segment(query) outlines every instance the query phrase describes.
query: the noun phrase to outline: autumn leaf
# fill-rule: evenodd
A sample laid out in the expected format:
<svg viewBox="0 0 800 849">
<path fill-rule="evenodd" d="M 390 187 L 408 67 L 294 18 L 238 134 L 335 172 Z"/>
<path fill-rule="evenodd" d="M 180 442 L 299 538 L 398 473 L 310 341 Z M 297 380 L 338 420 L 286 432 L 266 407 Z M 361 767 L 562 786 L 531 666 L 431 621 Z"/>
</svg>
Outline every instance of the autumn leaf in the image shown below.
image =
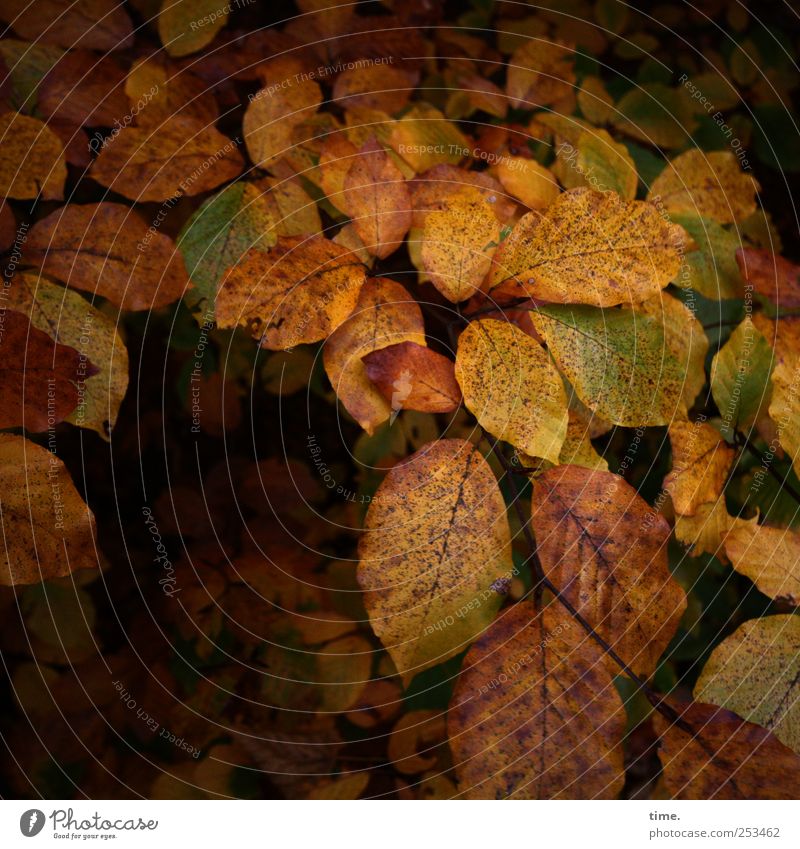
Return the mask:
<svg viewBox="0 0 800 849">
<path fill-rule="evenodd" d="M 530 603 L 520 603 L 503 612 L 467 653 L 448 711 L 448 733 L 461 795 L 471 799 L 538 799 L 615 798 L 624 783 L 622 740 L 624 729 L 624 712 L 599 648 L 556 602 L 538 613 Z"/>
<path fill-rule="evenodd" d="M 370 504 L 359 546 L 358 578 L 372 627 L 385 646 L 406 684 L 418 673 L 457 654 L 491 622 L 503 598 L 492 587 L 493 581 L 512 572 L 510 533 L 503 499 L 489 465 L 470 443 L 457 439 L 443 439 L 425 446 L 389 471 Z"/>
<path fill-rule="evenodd" d="M 379 143 L 372 137 L 358 152 L 347 172 L 343 183 L 345 208 L 352 219 L 355 228 L 369 253 L 381 259 L 387 257 L 399 247 L 411 225 L 411 202 L 409 189 L 400 171 Z"/>
<path fill-rule="evenodd" d="M 733 332 L 726 343 L 713 358 L 711 368 L 711 387 L 714 399 L 723 420 L 723 434 L 732 429 L 748 430 L 763 413 L 770 402 L 770 384 L 769 379 L 772 368 L 773 354 L 768 343 L 750 319 L 746 318 Z"/>
<path fill-rule="evenodd" d="M 17 274 L 7 290 L 8 307 L 26 314 L 34 326 L 61 344 L 74 348 L 98 370 L 90 377 L 85 363 L 79 382 L 80 394 L 78 407 L 65 419 L 75 425 L 91 428 L 108 441 L 128 386 L 128 354 L 117 328 L 116 322 L 90 304 L 76 292 L 61 287 L 30 274 Z"/>
<path fill-rule="evenodd" d="M 532 316 L 537 331 L 545 341 L 557 365 L 570 381 L 581 401 L 603 418 L 615 424 L 631 426 L 668 424 L 686 406 L 682 398 L 685 368 L 668 348 L 663 320 L 628 308 L 601 310 L 586 306 L 553 306 L 540 306 Z"/>
<path fill-rule="evenodd" d="M 17 435 L 0 434 L 0 515 L 4 539 L 0 584 L 8 586 L 37 583 L 66 575 L 79 569 L 98 567 L 98 556 L 95 544 L 95 525 L 93 515 L 78 493 L 64 464 L 48 450 Z M 13 314 L 8 312 L 6 320 Z"/>
<path fill-rule="evenodd" d="M 44 77 L 38 89 L 38 112 L 51 120 L 65 121 L 76 127 L 86 124 L 90 126 L 112 126 L 123 120 L 128 111 L 128 101 L 123 88 L 125 73 L 110 57 L 99 57 L 89 51 L 75 50 L 67 53 Z"/>
<path fill-rule="evenodd" d="M 775 367 L 772 376 L 772 395 L 768 410 L 770 418 L 777 428 L 780 444 L 790 457 L 795 473 L 800 474 L 800 354 L 794 353 Z"/>
<path fill-rule="evenodd" d="M 459 338 L 455 369 L 456 378 L 464 395 L 464 403 L 485 430 L 530 455 L 545 458 L 557 463 L 567 431 L 568 419 L 567 398 L 560 375 L 542 346 L 528 335 L 510 323 L 489 319 L 483 319 L 470 323 Z"/>
<path fill-rule="evenodd" d="M 193 53 L 209 44 L 227 21 L 230 6 L 222 5 L 216 0 L 162 0 L 161 7 L 158 17 L 158 30 L 161 41 L 170 56 L 181 57 Z"/>
<path fill-rule="evenodd" d="M 624 200 L 631 200 L 635 198 L 638 182 L 638 176 L 635 164 L 626 147 L 615 141 L 606 130 L 591 129 L 580 133 L 574 144 L 563 142 L 556 146 L 557 158 L 553 169 L 564 187 L 568 189 L 586 187 L 599 191 L 614 192 Z"/>
<path fill-rule="evenodd" d="M 114 0 L 32 0 L 4 0 L 0 18 L 8 23 L 13 22 L 13 27 L 18 36 L 31 41 L 57 45 L 66 48 L 85 48 L 105 52 L 125 49 L 131 46 L 133 38 L 131 21 L 125 9 Z"/>
<path fill-rule="evenodd" d="M 39 120 L 12 112 L 0 115 L 0 196 L 19 200 L 32 199 L 41 196 L 45 200 L 62 200 L 67 171 L 62 143 L 56 134 Z"/>
<path fill-rule="evenodd" d="M 72 347 L 54 342 L 46 333 L 34 327 L 23 313 L 9 310 L 4 314 L 0 339 L 0 429 L 21 426 L 31 431 L 43 431 L 63 420 L 77 407 L 80 398 L 76 384 L 98 373 L 96 367 Z"/>
<path fill-rule="evenodd" d="M 413 210 L 412 224 L 416 228 L 423 228 L 428 212 L 445 209 L 451 196 L 463 192 L 466 187 L 474 187 L 490 203 L 498 220 L 504 223 L 513 218 L 518 207 L 513 200 L 505 196 L 502 184 L 486 172 L 467 171 L 452 165 L 441 164 L 423 173 L 410 182 Z"/>
<path fill-rule="evenodd" d="M 189 219 L 178 238 L 177 245 L 184 259 L 193 287 L 187 294 L 186 301 L 198 314 L 212 312 L 219 284 L 228 269 L 234 265 L 251 249 L 266 250 L 274 246 L 277 240 L 276 221 L 262 191 L 252 184 L 240 182 L 229 186 L 207 200 Z"/>
<path fill-rule="evenodd" d="M 153 229 L 131 208 L 118 203 L 103 202 L 83 205 L 71 204 L 52 213 L 34 225 L 27 240 L 25 259 L 47 274 L 74 288 L 103 296 L 122 309 L 129 310 L 155 309 L 171 303 L 184 294 L 190 284 L 180 255 L 171 239 Z"/>
<path fill-rule="evenodd" d="M 544 472 L 535 482 L 532 503 L 532 523 L 544 572 L 561 592 L 632 669 L 645 677 L 649 676 L 675 633 L 686 606 L 684 592 L 672 578 L 667 563 L 667 541 L 670 531 L 665 519 L 657 513 L 619 475 L 573 466 L 557 466 Z"/>
<path fill-rule="evenodd" d="M 717 429 L 701 420 L 693 422 L 675 421 L 669 425 L 669 434 L 673 455 L 673 467 L 664 482 L 664 488 L 670 493 L 676 513 L 685 516 L 694 516 L 701 505 L 716 501 L 722 491 L 736 453 L 724 442 Z"/>
<path fill-rule="evenodd" d="M 662 779 L 666 795 L 672 799 L 775 799 L 794 798 L 800 794 L 800 757 L 795 754 L 766 729 L 742 719 L 734 713 L 716 706 L 695 702 L 687 706 L 677 705 L 681 724 L 671 723 L 657 713 L 653 720 L 660 737 L 659 757 L 663 768 Z"/>
<path fill-rule="evenodd" d="M 278 350 L 324 339 L 348 317 L 356 305 L 361 287 L 366 279 L 364 267 L 352 253 L 321 236 L 307 237 L 280 237 L 275 247 L 267 252 L 256 249 L 248 251 L 240 262 L 231 268 L 220 285 L 216 300 L 216 314 L 218 326 L 224 328 L 246 325 L 262 347 Z"/>
<path fill-rule="evenodd" d="M 784 600 L 795 606 L 800 605 L 800 535 L 789 530 L 758 525 L 756 519 L 749 520 L 735 518 L 730 521 L 728 530 L 724 538 L 724 550 L 734 569 L 750 578 L 763 593 L 771 598 Z"/>
<path fill-rule="evenodd" d="M 409 74 L 404 69 L 381 64 L 370 64 L 346 69 L 336 77 L 333 87 L 333 99 L 345 109 L 362 108 L 378 110 L 390 114 L 398 112 L 407 106 L 416 83 L 416 75 Z"/>
<path fill-rule="evenodd" d="M 695 700 L 718 705 L 770 731 L 783 743 L 797 753 L 800 748 L 800 626 L 800 617 L 793 615 L 772 615 L 744 622 L 736 631 L 717 645 L 705 665 L 694 689 Z"/>
<path fill-rule="evenodd" d="M 553 174 L 534 160 L 521 157 L 503 157 L 496 167 L 495 172 L 504 189 L 519 200 L 531 210 L 543 210 L 549 207 L 558 197 L 560 190 Z"/>
<path fill-rule="evenodd" d="M 717 151 L 706 153 L 696 148 L 681 154 L 669 163 L 661 174 L 653 183 L 648 194 L 648 199 L 658 203 L 669 212 L 690 214 L 709 218 L 723 224 L 742 221 L 756 210 L 755 196 L 759 186 L 753 177 L 743 172 L 735 155 L 728 151 Z"/>
<path fill-rule="evenodd" d="M 160 202 L 169 201 L 179 195 L 194 196 L 216 187 L 240 175 L 244 163 L 236 141 L 225 136 L 212 127 L 181 114 L 166 120 L 157 128 L 127 126 L 106 141 L 90 170 L 90 176 L 102 186 L 137 202 L 155 201 Z"/>
<path fill-rule="evenodd" d="M 744 294 L 744 285 L 736 259 L 739 242 L 737 235 L 711 219 L 688 213 L 675 213 L 671 219 L 684 228 L 691 238 L 693 245 L 684 258 L 684 265 L 675 283 L 683 288 L 690 287 L 705 297 L 714 300 L 742 298 Z"/>
<path fill-rule="evenodd" d="M 657 293 L 675 277 L 680 265 L 685 236 L 682 229 L 665 221 L 652 205 L 639 201 L 624 201 L 615 194 L 598 192 L 591 189 L 575 189 L 559 196 L 541 218 L 533 213 L 522 218 L 496 253 L 491 280 L 492 287 L 513 278 L 524 285 L 531 297 L 554 302 L 586 304 L 604 307 L 641 301 Z"/>
<path fill-rule="evenodd" d="M 322 101 L 322 94 L 318 84 L 312 79 L 303 78 L 300 66 L 284 68 L 280 65 L 276 70 L 275 82 L 256 93 L 247 108 L 242 125 L 248 153 L 254 164 L 261 167 L 267 167 L 287 154 L 293 146 L 295 129 L 314 114 Z"/>
<path fill-rule="evenodd" d="M 736 261 L 743 277 L 754 289 L 759 294 L 767 298 L 780 308 L 793 309 L 800 307 L 800 267 L 780 256 L 774 255 L 768 251 L 751 248 L 737 248 L 736 253 Z"/>
<path fill-rule="evenodd" d="M 461 390 L 455 378 L 454 363 L 445 356 L 413 341 L 407 341 L 391 345 L 372 352 L 363 357 L 367 376 L 391 405 L 393 410 L 405 409 L 431 413 L 453 412 L 461 404 Z"/>
<path fill-rule="evenodd" d="M 727 512 L 724 495 L 719 497 L 716 501 L 700 505 L 693 516 L 685 516 L 677 515 L 675 519 L 675 536 L 678 541 L 690 547 L 689 552 L 690 556 L 697 557 L 703 554 L 712 554 L 721 560 L 725 560 L 723 542 L 731 523 L 731 518 Z"/>
<path fill-rule="evenodd" d="M 509 60 L 507 76 L 506 91 L 513 107 L 527 109 L 553 105 L 572 94 L 575 81 L 574 60 L 574 50 L 567 46 L 549 41 L 543 38 L 535 38 L 523 43 L 512 55 Z"/>
<path fill-rule="evenodd" d="M 431 211 L 426 215 L 422 235 L 421 260 L 435 287 L 449 300 L 454 303 L 462 302 L 476 293 L 489 270 L 492 258 L 500 233 L 500 227 L 491 206 L 476 190 L 467 189 L 447 199 L 443 209 Z"/>
<path fill-rule="evenodd" d="M 356 421 L 371 435 L 376 426 L 389 419 L 392 412 L 391 399 L 387 400 L 372 384 L 362 359 L 367 354 L 401 342 L 411 342 L 421 345 L 426 345 L 422 313 L 418 305 L 403 286 L 387 278 L 370 278 L 362 287 L 353 314 L 332 333 L 325 343 L 323 351 L 323 363 L 330 382 L 339 399 Z"/>
<path fill-rule="evenodd" d="M 647 144 L 669 149 L 678 148 L 686 144 L 697 125 L 690 108 L 689 101 L 680 91 L 659 83 L 648 83 L 633 87 L 623 95 L 617 103 L 613 119 L 614 125 L 623 133 Z"/>
</svg>

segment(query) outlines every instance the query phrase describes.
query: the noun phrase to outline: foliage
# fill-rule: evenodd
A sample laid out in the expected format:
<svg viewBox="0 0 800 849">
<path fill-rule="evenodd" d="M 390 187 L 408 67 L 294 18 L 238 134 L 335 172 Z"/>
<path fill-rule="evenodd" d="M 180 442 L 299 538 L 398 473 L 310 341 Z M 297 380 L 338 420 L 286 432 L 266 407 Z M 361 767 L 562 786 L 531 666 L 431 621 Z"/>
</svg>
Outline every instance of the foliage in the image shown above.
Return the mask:
<svg viewBox="0 0 800 849">
<path fill-rule="evenodd" d="M 0 335 L 0 475 L 2 641 L 11 685 L 3 736 L 12 756 L 1 776 L 3 795 L 362 798 L 795 798 L 800 790 L 800 268 L 780 240 L 791 233 L 797 151 L 771 141 L 797 88 L 780 8 L 755 18 L 740 4 L 662 5 L 654 18 L 615 0 L 543 4 L 263 3 L 7 0 L 0 10 L 0 245 L 4 258 Z"/>
</svg>

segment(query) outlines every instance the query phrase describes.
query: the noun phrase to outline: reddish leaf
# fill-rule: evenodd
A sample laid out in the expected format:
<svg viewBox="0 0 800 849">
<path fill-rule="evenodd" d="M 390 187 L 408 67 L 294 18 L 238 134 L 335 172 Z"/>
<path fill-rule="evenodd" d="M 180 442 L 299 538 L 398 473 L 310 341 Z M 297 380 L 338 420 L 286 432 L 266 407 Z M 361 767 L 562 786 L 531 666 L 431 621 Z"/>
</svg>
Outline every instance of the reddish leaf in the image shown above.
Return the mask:
<svg viewBox="0 0 800 849">
<path fill-rule="evenodd" d="M 768 251 L 751 248 L 739 248 L 736 252 L 736 260 L 743 278 L 752 285 L 756 292 L 783 308 L 792 309 L 800 307 L 800 266 Z"/>
</svg>

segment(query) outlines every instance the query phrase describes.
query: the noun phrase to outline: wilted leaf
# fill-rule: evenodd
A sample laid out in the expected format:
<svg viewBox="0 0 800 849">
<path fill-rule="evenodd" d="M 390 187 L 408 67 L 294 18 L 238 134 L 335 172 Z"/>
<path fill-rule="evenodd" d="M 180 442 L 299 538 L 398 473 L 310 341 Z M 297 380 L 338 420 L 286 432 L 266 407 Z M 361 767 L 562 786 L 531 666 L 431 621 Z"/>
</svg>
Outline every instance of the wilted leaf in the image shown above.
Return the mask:
<svg viewBox="0 0 800 849">
<path fill-rule="evenodd" d="M 677 515 L 675 521 L 675 536 L 678 541 L 691 546 L 689 553 L 694 558 L 707 553 L 714 555 L 720 559 L 724 559 L 723 541 L 730 525 L 731 519 L 726 508 L 724 496 L 720 496 L 715 502 L 700 505 L 693 517 Z"/>
<path fill-rule="evenodd" d="M 368 510 L 359 548 L 358 578 L 373 628 L 387 649 L 406 685 L 416 673 L 451 658 L 477 637 L 493 618 L 503 598 L 491 588 L 494 581 L 512 570 L 509 526 L 502 496 L 489 465 L 470 443 L 457 439 L 443 439 L 427 445 L 391 469 L 377 491 Z"/>
<path fill-rule="evenodd" d="M 705 152 L 697 149 L 692 149 L 680 155 L 670 162 L 652 185 L 648 194 L 648 199 L 658 203 L 670 212 L 690 214 L 709 218 L 723 224 L 744 220 L 756 210 L 755 196 L 759 186 L 752 176 L 742 171 L 735 155 L 728 151 Z"/>
<path fill-rule="evenodd" d="M 424 266 L 436 288 L 449 300 L 454 303 L 463 301 L 475 294 L 489 270 L 500 231 L 499 224 L 489 203 L 475 189 L 467 189 L 448 198 L 442 210 L 431 211 L 426 215 L 422 236 L 421 258 Z"/>
<path fill-rule="evenodd" d="M 3 535 L 2 564 L 0 568 L 0 583 L 7 586 L 36 583 L 69 574 L 77 569 L 98 567 L 98 560 L 95 544 L 93 515 L 76 490 L 64 464 L 48 450 L 16 435 L 0 433 L 0 513 Z"/>
<path fill-rule="evenodd" d="M 729 529 L 724 538 L 725 553 L 736 570 L 751 579 L 764 594 L 774 599 L 785 600 L 795 606 L 800 605 L 800 535 L 789 530 L 758 525 L 756 520 L 734 519 L 730 521 Z"/>
<path fill-rule="evenodd" d="M 736 453 L 724 442 L 716 428 L 700 420 L 694 422 L 676 421 L 670 424 L 669 433 L 673 456 L 672 469 L 665 479 L 664 488 L 670 493 L 676 513 L 686 516 L 695 515 L 702 504 L 716 501 L 722 491 Z"/>
<path fill-rule="evenodd" d="M 461 390 L 455 378 L 454 363 L 446 357 L 422 345 L 411 341 L 407 341 L 385 347 L 368 354 L 363 359 L 368 378 L 378 389 L 394 410 L 405 409 L 431 413 L 453 412 L 461 403 Z"/>
<path fill-rule="evenodd" d="M 686 706 L 676 705 L 683 727 L 670 723 L 658 714 L 654 715 L 655 726 L 660 736 L 659 756 L 663 767 L 664 791 L 670 799 L 733 799 L 738 800 L 794 798 L 800 796 L 800 758 L 768 731 L 722 708 L 696 702 Z"/>
<path fill-rule="evenodd" d="M 77 407 L 80 398 L 76 383 L 97 373 L 96 367 L 73 348 L 53 341 L 46 333 L 36 328 L 23 313 L 9 310 L 4 314 L 0 336 L 0 429 L 21 426 L 31 431 L 43 431 L 63 420 Z"/>
<path fill-rule="evenodd" d="M 182 258 L 171 239 L 151 229 L 137 213 L 122 204 L 104 202 L 84 205 L 72 204 L 56 211 L 35 224 L 26 243 L 25 259 L 46 273 L 74 288 L 103 296 L 122 309 L 141 310 L 158 308 L 173 302 L 184 294 L 189 284 Z"/>
<path fill-rule="evenodd" d="M 650 507 L 622 477 L 608 472 L 594 471 L 576 466 L 557 466 L 544 472 L 535 482 L 532 503 L 532 521 L 542 567 L 553 583 L 633 670 L 647 677 L 652 674 L 660 657 L 674 635 L 686 606 L 685 593 L 672 578 L 667 563 L 667 541 L 671 531 L 665 520 Z"/>
<path fill-rule="evenodd" d="M 273 350 L 286 349 L 298 344 L 316 342 L 324 339 L 348 317 L 355 307 L 365 276 L 364 267 L 354 254 L 321 236 L 307 237 L 280 237 L 275 247 L 268 252 L 255 249 L 247 252 L 241 261 L 230 269 L 220 285 L 216 301 L 217 324 L 225 329 L 245 324 L 263 347 Z"/>
<path fill-rule="evenodd" d="M 359 150 L 344 179 L 345 205 L 356 230 L 369 253 L 381 259 L 387 257 L 399 247 L 411 225 L 411 202 L 409 189 L 402 174 L 380 144 L 373 138 Z"/>
<path fill-rule="evenodd" d="M 323 351 L 323 361 L 327 375 L 339 399 L 356 421 L 371 435 L 376 426 L 389 419 L 393 408 L 387 400 L 370 381 L 362 356 L 400 342 L 414 342 L 425 346 L 424 325 L 421 310 L 409 293 L 398 283 L 387 278 L 371 278 L 362 286 L 353 314 L 326 339 Z"/>
<path fill-rule="evenodd" d="M 681 395 L 684 389 L 685 369 L 672 353 L 666 341 L 663 320 L 629 308 L 602 310 L 586 306 L 554 306 L 542 306 L 532 315 L 536 329 L 545 340 L 556 363 L 567 376 L 581 401 L 603 418 L 615 424 L 630 426 L 667 424 L 686 407 Z"/>
<path fill-rule="evenodd" d="M 534 213 L 525 216 L 503 242 L 495 257 L 492 278 L 493 287 L 513 278 L 521 283 L 531 297 L 562 303 L 579 303 L 605 307 L 623 303 L 635 303 L 656 294 L 675 277 L 680 266 L 685 237 L 682 229 L 665 221 L 652 205 L 639 201 L 625 201 L 612 193 L 606 194 L 589 189 L 576 189 L 560 195 L 541 218 Z"/>
<path fill-rule="evenodd" d="M 276 223 L 263 193 L 253 184 L 240 182 L 229 186 L 205 202 L 188 221 L 178 239 L 177 245 L 184 258 L 193 286 L 187 294 L 186 302 L 199 313 L 212 312 L 219 284 L 228 269 L 233 266 L 251 249 L 267 250 L 277 242 Z"/>
<path fill-rule="evenodd" d="M 520 603 L 503 613 L 467 654 L 448 711 L 448 731 L 461 793 L 468 799 L 534 799 L 615 798 L 624 783 L 623 753 L 624 711 L 599 649 L 556 602 L 538 613 L 530 603 Z"/>
<path fill-rule="evenodd" d="M 243 160 L 237 148 L 237 142 L 219 133 L 215 128 L 178 113 L 157 127 L 125 127 L 113 137 L 109 137 L 90 171 L 90 176 L 103 186 L 135 201 L 168 201 L 179 195 L 193 196 L 202 193 L 238 176 L 242 172 Z"/>
<path fill-rule="evenodd" d="M 800 747 L 800 617 L 794 615 L 764 616 L 745 622 L 715 648 L 705 665 L 694 690 L 696 700 L 718 705 L 770 731 L 783 743 L 797 752 Z"/>
<path fill-rule="evenodd" d="M 0 196 L 20 200 L 40 198 L 47 200 L 61 200 L 67 173 L 62 143 L 56 134 L 41 121 L 16 113 L 8 112 L 0 116 Z"/>
<path fill-rule="evenodd" d="M 757 293 L 766 297 L 780 308 L 791 309 L 800 307 L 800 266 L 767 251 L 750 248 L 737 248 L 736 253 L 736 260 L 744 280 L 751 284 Z"/>
<path fill-rule="evenodd" d="M 464 403 L 485 430 L 530 455 L 545 458 L 556 464 L 567 432 L 568 418 L 567 398 L 561 377 L 542 346 L 527 334 L 510 323 L 489 319 L 482 319 L 469 324 L 459 338 L 455 368 L 456 377 L 464 395 Z"/>
<path fill-rule="evenodd" d="M 445 737 L 445 717 L 440 711 L 409 711 L 394 726 L 387 745 L 387 756 L 399 772 L 408 775 L 415 775 L 435 766 L 438 756 L 437 749 L 442 743 Z"/>
<path fill-rule="evenodd" d="M 128 353 L 117 331 L 116 322 L 95 308 L 76 292 L 61 287 L 29 274 L 17 274 L 7 290 L 8 307 L 26 314 L 33 325 L 56 341 L 79 351 L 84 372 L 79 379 L 79 399 L 77 408 L 65 419 L 76 425 L 93 429 L 107 440 L 115 424 L 118 412 L 128 386 Z M 90 377 L 87 373 L 87 360 L 97 368 L 96 373 Z"/>
</svg>

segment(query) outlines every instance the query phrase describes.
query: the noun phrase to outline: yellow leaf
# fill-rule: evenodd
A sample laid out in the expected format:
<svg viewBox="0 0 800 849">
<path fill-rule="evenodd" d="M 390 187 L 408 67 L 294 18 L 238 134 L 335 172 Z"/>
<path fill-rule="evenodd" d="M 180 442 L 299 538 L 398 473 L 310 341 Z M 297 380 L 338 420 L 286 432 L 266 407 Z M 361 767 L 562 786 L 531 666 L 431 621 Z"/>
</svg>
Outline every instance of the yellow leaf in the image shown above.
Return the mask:
<svg viewBox="0 0 800 849">
<path fill-rule="evenodd" d="M 457 303 L 467 299 L 478 291 L 490 268 L 492 259 L 500 233 L 500 227 L 491 205 L 476 189 L 466 189 L 446 199 L 443 209 L 428 212 L 423 226 L 421 256 L 423 265 L 435 287 L 451 302 Z"/>
<path fill-rule="evenodd" d="M 393 659 L 406 685 L 414 675 L 457 654 L 476 638 L 493 619 L 503 597 L 491 587 L 498 578 L 512 575 L 510 533 L 504 501 L 489 465 L 470 443 L 459 439 L 444 439 L 428 444 L 390 470 L 369 505 L 359 549 L 358 579 L 372 626 Z"/>
<path fill-rule="evenodd" d="M 737 157 L 729 151 L 717 151 L 708 153 L 697 149 L 692 149 L 674 158 L 652 184 L 647 198 L 670 212 L 691 214 L 709 218 L 723 224 L 744 220 L 757 210 L 755 196 L 760 186 L 755 179 L 741 170 Z"/>
<path fill-rule="evenodd" d="M 767 728 L 782 742 L 796 752 L 800 752 L 800 617 L 793 615 L 773 615 L 747 621 L 715 648 L 708 660 L 695 686 L 694 695 L 697 700 L 721 706 L 749 721 Z"/>
<path fill-rule="evenodd" d="M 559 195 L 560 190 L 552 173 L 532 159 L 518 156 L 503 156 L 495 169 L 496 175 L 505 189 L 529 208 L 535 210 L 543 210 L 550 206 Z"/>
<path fill-rule="evenodd" d="M 665 221 L 651 204 L 639 201 L 625 201 L 615 194 L 580 188 L 562 194 L 541 217 L 533 212 L 523 217 L 497 251 L 491 277 L 492 287 L 514 278 L 523 285 L 531 297 L 561 303 L 589 304 L 604 307 L 641 301 L 657 293 L 674 278 L 680 267 L 685 235 L 683 229 Z"/>
<path fill-rule="evenodd" d="M 567 398 L 561 377 L 541 344 L 512 324 L 492 319 L 482 319 L 469 324 L 459 338 L 456 362 L 456 378 L 463 392 L 465 404 L 485 430 L 529 455 L 544 458 L 557 464 L 568 426 Z"/>
<path fill-rule="evenodd" d="M 227 22 L 230 6 L 217 0 L 162 0 L 161 9 L 158 18 L 158 30 L 161 41 L 170 56 L 181 57 L 197 51 L 212 42 L 217 33 Z"/>
</svg>

